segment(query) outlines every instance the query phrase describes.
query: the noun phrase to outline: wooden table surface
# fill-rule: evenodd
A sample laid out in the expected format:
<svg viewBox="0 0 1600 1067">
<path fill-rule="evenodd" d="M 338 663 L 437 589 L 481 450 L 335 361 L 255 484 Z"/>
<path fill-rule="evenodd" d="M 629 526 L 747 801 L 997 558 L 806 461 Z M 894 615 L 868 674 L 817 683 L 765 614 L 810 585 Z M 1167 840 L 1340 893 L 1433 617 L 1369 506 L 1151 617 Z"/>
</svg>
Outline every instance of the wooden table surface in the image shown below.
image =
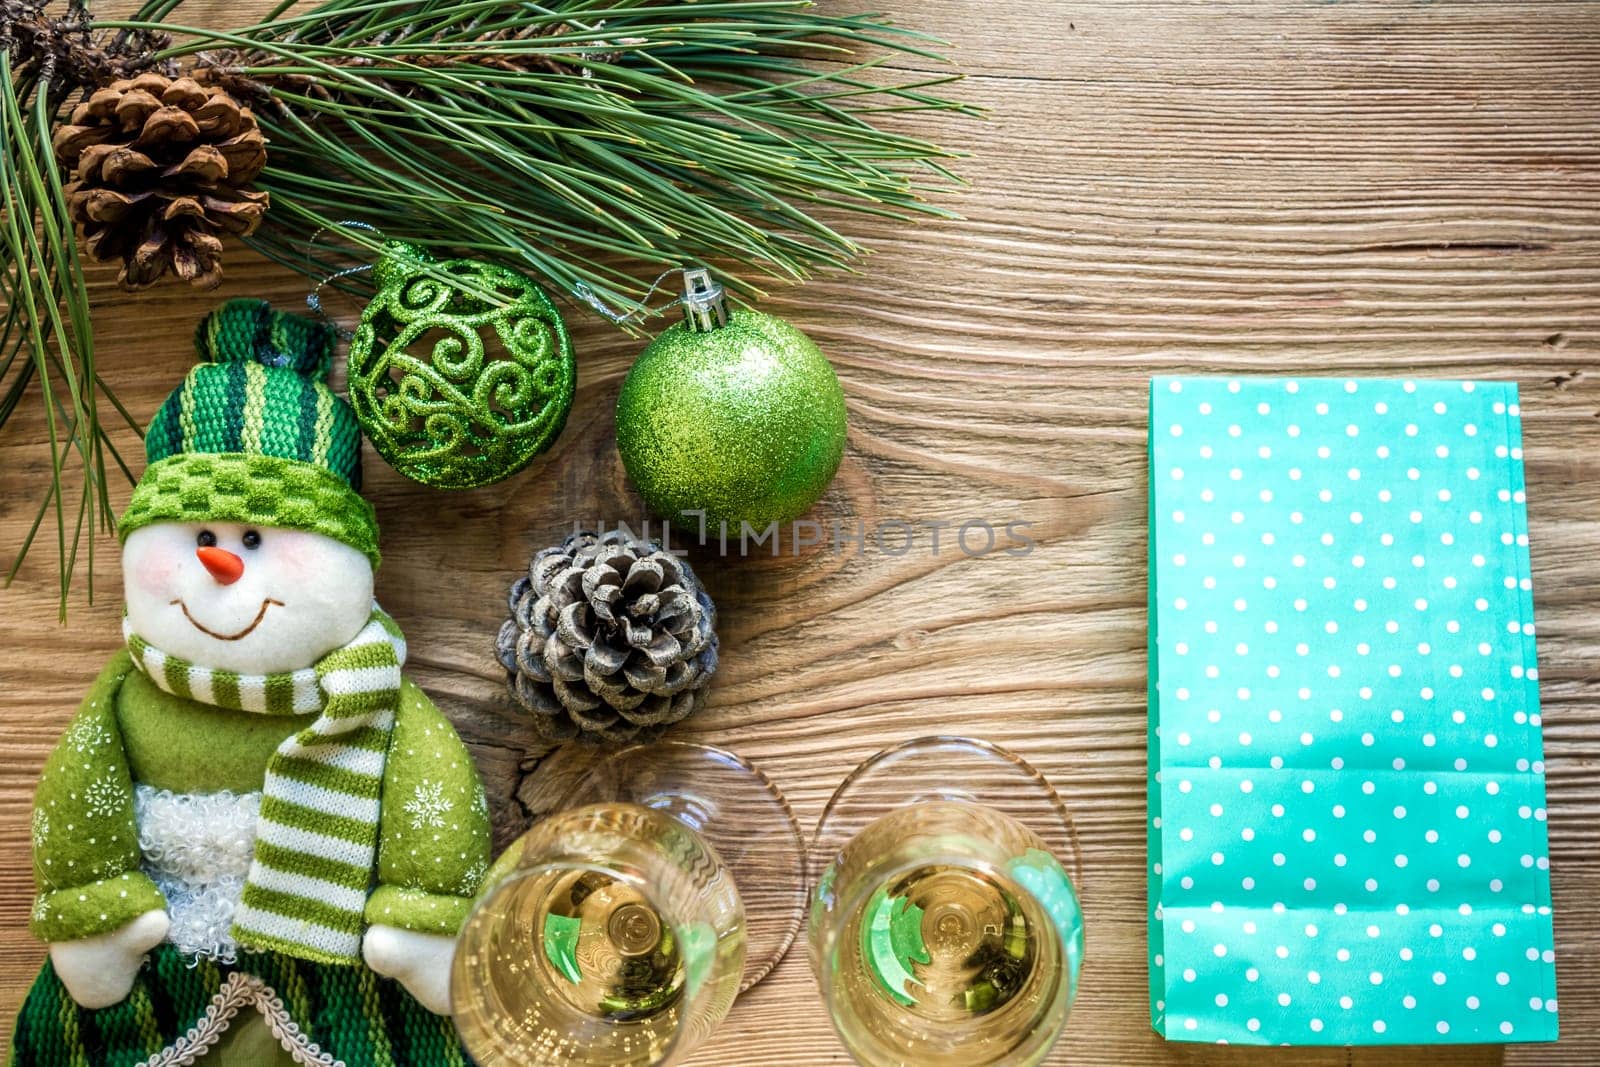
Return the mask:
<svg viewBox="0 0 1600 1067">
<path fill-rule="evenodd" d="M 930 732 L 969 732 L 1014 748 L 1045 770 L 1068 801 L 1083 838 L 1089 948 L 1080 1001 L 1051 1064 L 1244 1063 L 1262 1054 L 1164 1043 L 1148 1029 L 1145 926 L 1145 384 L 1152 373 L 1293 373 L 1508 378 L 1521 383 L 1541 657 L 1563 1039 L 1559 1045 L 1401 1050 L 1288 1050 L 1265 1058 L 1285 1064 L 1575 1064 L 1600 1062 L 1600 767 L 1600 567 L 1600 7 L 1588 4 L 1065 2 L 1050 0 L 890 0 L 876 6 L 957 42 L 966 98 L 993 111 L 987 122 L 922 119 L 915 126 L 971 153 L 960 223 L 855 226 L 879 249 L 862 273 L 779 293 L 766 305 L 808 330 L 835 362 L 849 401 L 850 447 L 836 483 L 814 512 L 822 522 L 1031 522 L 1032 554 L 968 557 L 946 531 L 936 551 L 925 528 L 905 555 L 812 548 L 797 556 L 698 559 L 720 611 L 723 659 L 710 708 L 676 734 L 731 746 L 767 768 L 809 826 L 838 780 L 875 749 Z M 637 520 L 640 509 L 613 450 L 612 404 L 638 344 L 572 307 L 581 370 L 576 408 L 554 451 L 517 479 L 476 492 L 444 496 L 407 483 L 369 456 L 369 486 L 384 532 L 379 594 L 411 638 L 413 673 L 469 738 L 490 787 L 502 841 L 543 806 L 542 750 L 507 707 L 491 649 L 506 586 L 532 554 L 578 522 Z M 0 603 L 0 1013 L 13 1014 L 43 955 L 27 934 L 29 797 L 41 763 L 90 679 L 119 643 L 115 543 L 101 538 L 100 596 L 57 627 L 52 545 L 43 542 Z M 147 419 L 192 361 L 188 340 L 197 317 L 221 296 L 257 295 L 296 306 L 305 283 L 237 249 L 222 292 L 198 296 L 176 286 L 125 297 L 101 274 L 95 292 L 100 366 L 136 415 Z M 695 1065 L 845 1064 L 799 950 L 735 1007 Z M 28 416 L 0 435 L 0 546 L 16 546 L 47 480 L 38 419 Z M 206 0 L 212 25 L 269 6 Z"/>
</svg>

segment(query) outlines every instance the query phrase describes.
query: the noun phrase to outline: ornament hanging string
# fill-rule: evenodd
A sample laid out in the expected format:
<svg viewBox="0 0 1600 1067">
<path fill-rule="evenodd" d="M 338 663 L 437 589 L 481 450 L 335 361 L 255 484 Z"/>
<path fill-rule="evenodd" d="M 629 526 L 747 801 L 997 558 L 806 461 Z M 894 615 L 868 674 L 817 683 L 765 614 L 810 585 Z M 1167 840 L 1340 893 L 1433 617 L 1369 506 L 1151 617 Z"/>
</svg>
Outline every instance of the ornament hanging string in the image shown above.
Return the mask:
<svg viewBox="0 0 1600 1067">
<path fill-rule="evenodd" d="M 366 262 L 342 269 L 321 278 L 305 298 L 308 308 L 320 318 L 334 327 L 346 342 L 353 336 L 353 332 L 341 326 L 326 312 L 321 299 L 321 292 L 328 285 L 342 279 L 370 272 L 373 268 L 373 262 Z M 320 228 L 312 235 L 307 245 L 306 260 L 313 267 L 312 252 L 318 240 L 330 229 L 356 229 L 368 231 L 380 242 L 384 239 L 383 233 L 376 227 L 362 221 L 346 219 Z"/>
<path fill-rule="evenodd" d="M 663 271 L 654 279 L 633 310 L 619 311 L 608 304 L 587 284 L 578 281 L 570 290 L 571 295 L 613 324 L 619 326 L 634 325 L 659 316 L 681 303 L 679 297 L 673 297 L 670 301 L 651 307 L 647 303 L 662 287 L 662 283 L 670 276 L 683 273 L 687 268 L 676 265 Z M 371 272 L 375 264 L 368 262 L 347 267 L 323 276 L 305 298 L 309 310 L 338 329 L 342 339 L 349 340 L 352 331 L 338 325 L 326 311 L 321 296 L 323 288 L 342 279 Z M 365 222 L 347 219 L 318 228 L 308 242 L 306 261 L 313 267 L 312 251 L 323 234 L 332 229 L 359 229 L 372 233 L 380 243 L 386 238 L 380 229 Z"/>
<path fill-rule="evenodd" d="M 661 288 L 662 282 L 671 275 L 682 272 L 687 268 L 676 266 L 664 270 L 653 282 L 632 311 L 622 312 L 617 311 L 604 302 L 587 284 L 578 281 L 571 290 L 573 296 L 587 304 L 591 309 L 617 326 L 632 325 L 660 315 L 679 303 L 679 299 L 675 296 L 672 301 L 652 308 L 645 303 Z"/>
</svg>

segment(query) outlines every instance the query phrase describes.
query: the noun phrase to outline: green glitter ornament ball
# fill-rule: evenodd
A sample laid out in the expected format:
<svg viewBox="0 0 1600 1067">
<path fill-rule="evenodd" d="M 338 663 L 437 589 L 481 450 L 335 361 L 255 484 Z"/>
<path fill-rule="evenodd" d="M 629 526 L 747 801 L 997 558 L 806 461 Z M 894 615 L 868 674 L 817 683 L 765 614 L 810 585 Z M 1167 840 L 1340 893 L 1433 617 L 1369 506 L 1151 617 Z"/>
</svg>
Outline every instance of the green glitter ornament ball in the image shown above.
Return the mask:
<svg viewBox="0 0 1600 1067">
<path fill-rule="evenodd" d="M 617 444 L 626 470 L 652 512 L 673 522 L 694 522 L 686 513 L 704 511 L 708 530 L 723 522 L 736 531 L 742 521 L 759 531 L 772 522 L 785 522 L 806 512 L 826 490 L 841 461 L 847 434 L 844 394 L 829 362 L 805 334 L 777 317 L 742 308 L 730 308 L 725 325 L 703 332 L 682 321 L 663 332 L 640 355 L 623 384 L 616 411 Z"/>
<path fill-rule="evenodd" d="M 415 481 L 441 489 L 468 489 L 493 483 L 514 475 L 553 443 L 565 424 L 576 390 L 576 368 L 570 340 L 558 310 L 541 288 L 515 271 L 472 259 L 438 260 L 422 248 L 391 240 L 373 271 L 378 290 L 363 313 L 349 347 L 348 390 L 352 406 L 372 445 L 395 469 Z"/>
</svg>

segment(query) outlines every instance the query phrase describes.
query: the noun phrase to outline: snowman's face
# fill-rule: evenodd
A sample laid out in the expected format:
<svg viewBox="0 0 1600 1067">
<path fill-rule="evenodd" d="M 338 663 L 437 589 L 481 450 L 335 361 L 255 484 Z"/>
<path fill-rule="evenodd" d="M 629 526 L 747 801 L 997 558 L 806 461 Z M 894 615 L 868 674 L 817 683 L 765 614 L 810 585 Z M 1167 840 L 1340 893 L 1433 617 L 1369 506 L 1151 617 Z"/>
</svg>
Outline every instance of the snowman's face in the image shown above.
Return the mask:
<svg viewBox="0 0 1600 1067">
<path fill-rule="evenodd" d="M 158 523 L 136 529 L 124 542 L 123 559 L 126 606 L 133 631 L 160 650 L 202 666 L 244 673 L 272 673 L 308 667 L 328 652 L 352 640 L 369 618 L 373 593 L 373 569 L 364 554 L 329 537 L 310 532 L 219 522 Z"/>
</svg>

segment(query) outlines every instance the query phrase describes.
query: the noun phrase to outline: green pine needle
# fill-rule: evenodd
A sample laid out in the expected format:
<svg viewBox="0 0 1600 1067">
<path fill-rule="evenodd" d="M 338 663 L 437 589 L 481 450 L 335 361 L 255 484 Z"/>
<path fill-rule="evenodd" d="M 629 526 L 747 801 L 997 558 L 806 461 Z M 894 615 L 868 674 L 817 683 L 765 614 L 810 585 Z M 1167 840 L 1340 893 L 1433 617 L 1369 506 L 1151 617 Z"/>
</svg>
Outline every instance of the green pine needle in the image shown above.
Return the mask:
<svg viewBox="0 0 1600 1067">
<path fill-rule="evenodd" d="M 356 220 L 392 236 L 486 256 L 520 267 L 567 294 L 587 290 L 622 312 L 636 311 L 648 280 L 665 268 L 696 262 L 717 263 L 734 287 L 754 292 L 763 278 L 803 279 L 822 269 L 846 267 L 863 249 L 835 227 L 842 210 L 899 218 L 949 214 L 929 198 L 954 184 L 940 146 L 883 128 L 884 115 L 907 111 L 973 111 L 934 92 L 957 75 L 905 74 L 887 66 L 895 57 L 943 64 L 935 41 L 874 15 L 824 16 L 803 0 L 728 0 L 724 2 L 562 0 L 541 4 L 420 0 L 327 0 L 314 4 L 284 4 L 269 20 L 226 33 L 188 28 L 165 56 L 212 66 L 230 86 L 268 88 L 283 109 L 257 102 L 257 118 L 269 140 L 269 167 L 257 183 L 275 202 L 255 243 L 292 259 L 310 252 L 311 220 Z"/>
</svg>

